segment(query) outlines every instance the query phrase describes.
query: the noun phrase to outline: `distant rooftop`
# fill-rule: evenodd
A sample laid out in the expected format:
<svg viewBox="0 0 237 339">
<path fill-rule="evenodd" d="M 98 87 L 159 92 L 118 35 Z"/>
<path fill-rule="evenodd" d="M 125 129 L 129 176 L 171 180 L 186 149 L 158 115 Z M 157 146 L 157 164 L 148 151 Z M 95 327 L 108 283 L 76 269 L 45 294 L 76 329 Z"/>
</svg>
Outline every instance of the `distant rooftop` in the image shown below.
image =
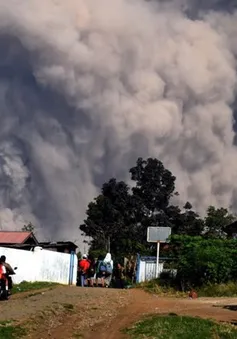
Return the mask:
<svg viewBox="0 0 237 339">
<path fill-rule="evenodd" d="M 75 247 L 75 250 L 78 246 L 76 244 L 70 241 L 60 241 L 56 242 L 52 241 L 54 242 L 39 242 L 39 245 L 45 247 L 43 248 L 52 247 L 61 247 L 68 246 Z"/>
<path fill-rule="evenodd" d="M 33 239 L 36 244 L 37 242 L 37 241 L 33 233 L 32 232 L 20 231 L 0 231 L 0 244 L 21 244 L 25 243 L 29 238 Z"/>
</svg>

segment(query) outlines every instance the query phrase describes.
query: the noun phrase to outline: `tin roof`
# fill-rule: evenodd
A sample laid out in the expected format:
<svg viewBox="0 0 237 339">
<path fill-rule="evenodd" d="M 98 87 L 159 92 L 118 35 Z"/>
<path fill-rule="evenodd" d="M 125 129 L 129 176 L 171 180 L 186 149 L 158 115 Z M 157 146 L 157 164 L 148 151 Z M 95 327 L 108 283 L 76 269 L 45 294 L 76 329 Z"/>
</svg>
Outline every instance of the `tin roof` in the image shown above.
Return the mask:
<svg viewBox="0 0 237 339">
<path fill-rule="evenodd" d="M 0 231 L 0 244 L 21 244 L 25 242 L 32 234 L 33 236 L 32 232 L 16 231 Z"/>
<path fill-rule="evenodd" d="M 58 247 L 69 246 L 77 248 L 79 247 L 74 243 L 70 241 L 59 241 L 57 242 L 39 242 L 39 245 L 43 247 Z"/>
</svg>

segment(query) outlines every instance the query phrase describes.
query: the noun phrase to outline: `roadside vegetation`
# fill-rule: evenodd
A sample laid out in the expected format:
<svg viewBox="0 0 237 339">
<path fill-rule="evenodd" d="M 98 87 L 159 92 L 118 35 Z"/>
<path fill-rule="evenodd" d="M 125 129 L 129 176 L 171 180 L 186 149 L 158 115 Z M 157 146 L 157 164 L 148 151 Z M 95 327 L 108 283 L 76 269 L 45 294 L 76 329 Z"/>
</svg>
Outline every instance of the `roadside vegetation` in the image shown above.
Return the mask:
<svg viewBox="0 0 237 339">
<path fill-rule="evenodd" d="M 199 287 L 195 289 L 199 297 L 237 297 L 237 282 L 229 282 L 224 284 L 209 284 Z M 164 282 L 159 279 L 153 279 L 153 280 L 138 284 L 133 287 L 144 289 L 147 292 L 154 294 L 157 294 L 161 296 L 182 298 L 183 297 L 187 297 L 189 291 L 181 291 L 180 289 L 170 286 L 162 285 Z"/>
<path fill-rule="evenodd" d="M 24 281 L 19 284 L 14 285 L 12 290 L 12 294 L 37 290 L 44 289 L 51 289 L 59 285 L 60 284 L 48 282 L 28 282 Z M 1 335 L 0 337 L 1 339 Z"/>
<path fill-rule="evenodd" d="M 149 281 L 148 281 L 135 285 L 135 288 L 139 288 L 142 289 L 147 292 L 154 294 L 158 294 L 161 296 L 179 297 L 183 297 L 187 296 L 187 293 L 185 292 L 180 291 L 173 287 L 169 286 L 162 286 L 160 282 L 160 279 L 154 279 Z"/>
<path fill-rule="evenodd" d="M 174 198 L 179 195 L 175 186 L 176 178 L 170 170 L 166 168 L 160 160 L 155 158 L 147 158 L 149 159 L 138 158 L 134 167 L 130 168 L 128 171 L 132 184 L 130 185 L 123 181 L 119 181 L 115 178 L 110 179 L 102 185 L 100 194 L 89 203 L 86 213 L 86 218 L 80 226 L 80 230 L 92 240 L 89 241 L 90 253 L 96 257 L 100 254 L 106 253 L 109 248 L 113 257 L 120 261 L 123 257 L 135 256 L 138 253 L 142 255 L 156 255 L 156 245 L 147 242 L 147 226 L 167 226 L 172 228 L 172 235 L 196 237 L 200 237 L 203 239 L 218 239 L 222 240 L 227 239 L 226 226 L 232 223 L 236 218 L 224 207 L 218 208 L 211 206 L 208 207 L 204 218 L 200 217 L 191 203 L 187 201 L 182 208 L 173 204 Z M 161 249 L 161 256 L 164 254 Z"/>
<path fill-rule="evenodd" d="M 200 236 L 196 237 L 175 235 L 171 237 L 167 255 L 171 256 L 176 259 L 169 265 L 178 272 L 175 277 L 163 276 L 161 277 L 163 281 L 162 284 L 166 284 L 170 286 L 175 287 L 183 291 L 194 289 L 198 290 L 202 293 L 210 294 L 212 289 L 214 295 L 227 295 L 225 296 L 235 295 L 237 291 L 236 281 L 237 273 L 237 240 L 204 238 Z"/>
<path fill-rule="evenodd" d="M 200 288 L 197 289 L 198 295 L 198 296 L 203 297 L 237 297 L 237 283 L 235 282 L 227 282 L 229 283 L 215 284 L 209 284 L 205 285 Z"/>
<path fill-rule="evenodd" d="M 199 236 L 195 237 L 182 235 L 172 235 L 167 248 L 166 256 L 172 258 L 169 263 L 165 265 L 166 271 L 161 273 L 160 278 L 138 285 L 145 290 L 153 293 L 180 296 L 184 295 L 193 290 L 197 292 L 198 296 L 209 297 L 232 297 L 237 296 L 237 284 L 236 280 L 237 274 L 237 240 L 219 239 L 212 239 Z"/>
<path fill-rule="evenodd" d="M 220 325 L 216 323 L 209 320 L 205 320 L 198 318 L 174 315 L 154 316 L 150 317 L 137 323 L 131 328 L 126 330 L 127 334 L 129 334 L 132 339 L 181 339 L 179 338 L 186 339 L 237 339 L 237 330 L 230 326 L 224 325 Z"/>
<path fill-rule="evenodd" d="M 172 234 L 169 244 L 161 244 L 160 257 L 168 258 L 169 264 L 165 263 L 166 268 L 177 272 L 176 276 L 163 278 L 158 287 L 153 285 L 149 287 L 158 291 L 186 292 L 192 289 L 199 290 L 201 294 L 210 295 L 212 290 L 214 295 L 230 296 L 236 294 L 235 284 L 237 275 L 237 239 L 232 239 L 232 231 L 228 227 L 237 217 L 229 212 L 225 207 L 216 208 L 215 206 L 208 206 L 205 217 L 199 215 L 188 200 L 182 208 L 173 204 L 175 196 L 179 195 L 175 186 L 176 178 L 170 170 L 166 168 L 162 162 L 155 158 L 138 158 L 135 166 L 129 169 L 130 180 L 134 183 L 130 186 L 125 182 L 112 178 L 102 185 L 100 194 L 91 201 L 88 205 L 85 222 L 80 225 L 80 229 L 84 234 L 92 239 L 89 243 L 90 253 L 96 257 L 109 249 L 116 263 L 122 262 L 123 258 L 136 257 L 136 254 L 152 256 L 156 256 L 156 245 L 147 241 L 147 226 L 163 226 L 171 228 Z"/>
<path fill-rule="evenodd" d="M 14 325 L 11 321 L 8 321 L 4 322 L 0 322 L 0 338 L 5 339 L 17 339 L 23 337 L 25 334 L 26 336 L 26 330 L 18 325 Z"/>
</svg>

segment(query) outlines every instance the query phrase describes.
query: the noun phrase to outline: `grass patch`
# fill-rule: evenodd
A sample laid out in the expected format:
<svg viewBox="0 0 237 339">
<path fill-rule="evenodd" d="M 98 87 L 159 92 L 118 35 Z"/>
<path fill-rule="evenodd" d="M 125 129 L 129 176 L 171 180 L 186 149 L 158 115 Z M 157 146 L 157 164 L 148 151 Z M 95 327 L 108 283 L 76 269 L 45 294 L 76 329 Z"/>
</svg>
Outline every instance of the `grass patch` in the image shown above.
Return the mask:
<svg viewBox="0 0 237 339">
<path fill-rule="evenodd" d="M 198 297 L 237 297 L 237 282 L 230 282 L 225 284 L 209 284 L 196 289 Z M 136 285 L 136 288 L 141 288 L 150 293 L 154 294 L 158 294 L 162 296 L 183 297 L 187 297 L 188 292 L 182 292 L 173 286 L 165 285 L 164 281 L 160 281 L 160 279 L 156 279 L 149 281 Z"/>
<path fill-rule="evenodd" d="M 188 317 L 184 317 L 173 315 L 174 316 L 168 315 L 170 316 L 153 316 L 135 324 L 135 326 L 125 331 L 131 336 L 129 337 L 136 339 L 237 339 L 237 330 L 230 326 L 220 325 L 216 323 L 211 321 L 198 318 Z"/>
<path fill-rule="evenodd" d="M 40 289 L 49 288 L 53 288 L 59 285 L 60 284 L 48 282 L 28 282 L 24 281 L 19 284 L 14 285 L 12 290 L 12 294 L 23 292 L 31 291 Z"/>
<path fill-rule="evenodd" d="M 180 297 L 184 297 L 188 295 L 186 294 L 188 293 L 179 291 L 173 287 L 168 286 L 164 286 L 160 284 L 160 280 L 158 279 L 152 279 L 154 280 L 147 281 L 136 285 L 136 288 L 140 288 L 146 291 L 147 292 L 154 294 L 158 294 L 163 296 Z"/>
<path fill-rule="evenodd" d="M 26 335 L 26 330 L 23 328 L 19 326 L 15 326 L 10 322 L 1 322 L 0 325 L 0 338 L 7 339 L 17 339 L 22 337 Z"/>
<path fill-rule="evenodd" d="M 237 295 L 237 283 L 231 282 L 224 284 L 210 284 L 202 287 L 197 290 L 198 294 L 198 296 L 207 297 L 236 297 Z"/>
</svg>

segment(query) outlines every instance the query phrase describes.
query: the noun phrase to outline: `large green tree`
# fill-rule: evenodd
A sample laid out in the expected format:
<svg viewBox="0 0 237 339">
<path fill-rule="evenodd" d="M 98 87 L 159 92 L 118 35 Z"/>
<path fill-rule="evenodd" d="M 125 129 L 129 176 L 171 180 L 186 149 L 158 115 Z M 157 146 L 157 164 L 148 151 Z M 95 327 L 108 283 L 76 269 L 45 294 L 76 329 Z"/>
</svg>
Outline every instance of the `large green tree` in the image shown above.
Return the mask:
<svg viewBox="0 0 237 339">
<path fill-rule="evenodd" d="M 143 215 L 156 222 L 157 218 L 160 220 L 162 219 L 161 215 L 166 212 L 168 206 L 171 198 L 175 194 L 175 181 L 176 179 L 169 170 L 165 168 L 162 162 L 155 158 L 149 158 L 145 160 L 141 158 L 138 158 L 136 166 L 130 169 L 131 178 L 135 183 L 135 187 L 132 187 L 133 195 L 139 203 L 140 201 L 142 215 Z M 164 220 L 165 223 L 165 217 Z"/>
<path fill-rule="evenodd" d="M 207 214 L 204 221 L 205 221 L 205 237 L 214 238 L 225 238 L 226 234 L 224 230 L 226 226 L 232 223 L 236 218 L 235 216 L 230 213 L 229 212 L 226 208 L 216 208 L 213 206 L 209 206 L 207 210 Z"/>
<path fill-rule="evenodd" d="M 91 248 L 94 250 L 108 248 L 107 244 L 110 242 L 111 252 L 116 254 L 121 253 L 133 254 L 138 251 L 148 253 L 152 252 L 153 245 L 147 243 L 146 238 L 147 227 L 153 225 L 172 226 L 172 207 L 169 205 L 171 197 L 175 194 L 175 178 L 170 171 L 165 168 L 161 161 L 151 158 L 144 160 L 140 158 L 136 161 L 136 166 L 130 169 L 131 178 L 135 183 L 134 187 L 130 189 L 127 184 L 122 181 L 118 182 L 113 178 L 103 185 L 100 195 L 93 200 L 88 206 L 86 219 L 80 228 L 87 236 L 92 237 Z"/>
<path fill-rule="evenodd" d="M 181 211 L 178 207 L 174 206 L 170 206 L 169 211 L 169 216 L 173 226 L 172 229 L 172 233 L 181 235 L 198 236 L 202 234 L 204 230 L 204 220 L 193 210 L 192 205 L 188 202 L 184 205 L 182 213 Z"/>
<path fill-rule="evenodd" d="M 197 213 L 192 209 L 192 205 L 188 202 L 185 204 L 182 213 L 179 207 L 170 204 L 171 197 L 179 194 L 175 190 L 175 177 L 169 170 L 165 168 L 162 162 L 157 159 L 149 158 L 145 161 L 140 157 L 137 161 L 136 166 L 130 169 L 131 177 L 136 183 L 135 187 L 133 189 L 133 196 L 137 205 L 137 220 L 139 220 L 143 226 L 143 232 L 146 233 L 147 226 L 153 225 L 156 226 L 168 226 L 172 228 L 172 233 L 179 234 L 184 234 L 194 236 L 201 235 L 204 229 L 204 223 Z"/>
<path fill-rule="evenodd" d="M 79 226 L 82 232 L 83 231 L 85 235 L 93 239 L 91 243 L 93 250 L 101 249 L 102 252 L 109 249 L 110 246 L 113 251 L 116 246 L 116 241 L 121 238 L 121 235 L 124 235 L 127 224 L 126 220 L 129 215 L 129 210 L 130 198 L 128 185 L 122 181 L 117 182 L 116 179 L 112 178 L 102 186 L 101 194 L 95 198 L 93 202 L 90 202 L 86 213 L 87 217 L 83 224 Z"/>
</svg>

